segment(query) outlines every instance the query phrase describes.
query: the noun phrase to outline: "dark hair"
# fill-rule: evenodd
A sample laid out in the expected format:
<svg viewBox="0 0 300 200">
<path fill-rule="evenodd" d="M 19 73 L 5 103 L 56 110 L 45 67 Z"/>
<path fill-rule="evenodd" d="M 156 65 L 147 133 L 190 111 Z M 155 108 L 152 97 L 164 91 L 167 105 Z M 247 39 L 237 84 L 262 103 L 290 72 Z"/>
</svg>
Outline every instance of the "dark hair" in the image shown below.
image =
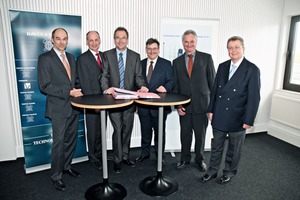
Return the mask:
<svg viewBox="0 0 300 200">
<path fill-rule="evenodd" d="M 152 43 L 156 43 L 158 46 L 159 49 L 160 44 L 158 40 L 154 38 L 149 38 L 146 42 L 146 46 L 149 45 L 154 44 Z"/>
<path fill-rule="evenodd" d="M 119 31 L 125 31 L 125 32 L 127 36 L 127 40 L 129 36 L 128 33 L 127 29 L 123 27 L 119 27 L 115 29 L 114 33 L 114 37 L 115 39 L 116 32 Z"/>
<path fill-rule="evenodd" d="M 228 47 L 229 42 L 239 40 L 240 41 L 243 48 L 244 48 L 244 41 L 242 37 L 238 36 L 233 36 L 229 38 L 227 42 L 227 49 Z"/>
<path fill-rule="evenodd" d="M 61 28 L 57 28 L 52 31 L 52 38 L 54 39 L 55 32 L 58 30 L 62 30 L 65 31 L 65 32 L 67 35 L 68 38 L 68 33 L 65 29 L 60 27 Z"/>
</svg>

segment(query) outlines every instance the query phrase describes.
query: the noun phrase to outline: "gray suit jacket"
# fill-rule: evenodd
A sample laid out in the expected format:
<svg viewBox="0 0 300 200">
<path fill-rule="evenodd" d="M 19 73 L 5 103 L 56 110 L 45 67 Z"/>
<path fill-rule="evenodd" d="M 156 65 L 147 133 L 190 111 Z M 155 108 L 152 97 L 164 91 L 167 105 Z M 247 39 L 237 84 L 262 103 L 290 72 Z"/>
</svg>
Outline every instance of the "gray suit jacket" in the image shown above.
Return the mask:
<svg viewBox="0 0 300 200">
<path fill-rule="evenodd" d="M 127 55 L 125 67 L 124 82 L 124 89 L 131 90 L 135 91 L 139 89 L 143 86 L 145 86 L 145 84 L 142 75 L 142 70 L 140 60 L 140 55 L 133 51 L 129 49 L 127 49 Z M 119 70 L 116 52 L 115 48 L 108 51 L 104 52 L 104 58 L 106 62 L 104 64 L 103 68 L 103 72 L 101 80 L 101 86 L 103 91 L 111 87 L 116 87 L 118 88 L 120 84 L 120 79 Z"/>
<path fill-rule="evenodd" d="M 38 77 L 39 87 L 42 93 L 43 93 L 47 96 L 46 109 L 46 117 L 53 118 L 63 118 L 70 117 L 73 112 L 75 112 L 71 104 L 71 100 L 72 98 L 69 94 L 71 89 L 75 88 L 76 70 L 76 65 L 74 57 L 72 54 L 65 52 L 70 66 L 72 80 L 70 81 L 64 66 L 60 59 L 57 55 L 53 49 L 50 51 L 40 55 L 38 59 Z"/>
<path fill-rule="evenodd" d="M 173 92 L 176 93 L 186 95 L 191 98 L 191 102 L 189 104 L 183 105 L 186 109 L 185 113 L 206 113 L 209 102 L 211 89 L 212 89 L 215 76 L 215 70 L 213 62 L 211 55 L 203 52 L 196 51 L 193 67 L 191 78 L 189 78 L 185 61 L 185 54 L 181 55 L 181 56 L 173 60 L 173 65 L 175 85 Z"/>
</svg>

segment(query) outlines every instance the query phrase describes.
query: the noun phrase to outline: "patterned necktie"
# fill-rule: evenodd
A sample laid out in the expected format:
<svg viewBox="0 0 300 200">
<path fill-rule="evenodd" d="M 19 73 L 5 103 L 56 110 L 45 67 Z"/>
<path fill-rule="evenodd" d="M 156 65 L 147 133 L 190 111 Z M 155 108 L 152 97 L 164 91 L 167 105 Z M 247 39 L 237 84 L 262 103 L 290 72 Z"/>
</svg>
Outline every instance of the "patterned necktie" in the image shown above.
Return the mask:
<svg viewBox="0 0 300 200">
<path fill-rule="evenodd" d="M 190 78 L 191 76 L 193 65 L 193 55 L 188 55 L 189 58 L 188 63 L 188 74 Z"/>
<path fill-rule="evenodd" d="M 96 53 L 98 65 L 99 65 L 100 69 L 102 68 L 102 62 L 101 62 L 99 53 Z"/>
<path fill-rule="evenodd" d="M 151 60 L 150 65 L 148 69 L 147 78 L 148 84 L 150 82 L 153 71 L 153 61 L 152 62 Z"/>
<path fill-rule="evenodd" d="M 63 54 L 61 54 L 62 59 L 64 67 L 65 67 L 67 73 L 70 80 L 71 80 L 71 74 L 70 67 L 67 61 L 66 60 L 65 55 Z"/>
<path fill-rule="evenodd" d="M 124 65 L 123 56 L 122 58 L 123 54 L 121 52 L 119 55 L 118 66 L 119 66 L 120 82 L 120 88 L 123 89 L 124 87 L 124 71 L 125 73 Z"/>
<path fill-rule="evenodd" d="M 230 80 L 233 75 L 234 74 L 237 67 L 236 65 L 232 64 L 232 67 L 229 73 L 228 81 L 229 80 Z"/>
</svg>

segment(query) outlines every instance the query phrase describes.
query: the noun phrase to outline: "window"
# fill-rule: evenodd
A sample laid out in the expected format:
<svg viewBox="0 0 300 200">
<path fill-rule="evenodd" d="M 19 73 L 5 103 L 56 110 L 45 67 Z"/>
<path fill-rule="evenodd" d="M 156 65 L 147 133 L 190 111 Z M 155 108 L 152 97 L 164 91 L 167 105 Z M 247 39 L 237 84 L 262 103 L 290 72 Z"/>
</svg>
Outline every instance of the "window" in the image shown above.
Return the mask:
<svg viewBox="0 0 300 200">
<path fill-rule="evenodd" d="M 299 92 L 300 92 L 300 16 L 293 16 L 291 20 L 291 24 L 290 31 L 288 47 L 287 53 L 287 57 L 285 71 L 283 87 L 283 89 Z"/>
</svg>

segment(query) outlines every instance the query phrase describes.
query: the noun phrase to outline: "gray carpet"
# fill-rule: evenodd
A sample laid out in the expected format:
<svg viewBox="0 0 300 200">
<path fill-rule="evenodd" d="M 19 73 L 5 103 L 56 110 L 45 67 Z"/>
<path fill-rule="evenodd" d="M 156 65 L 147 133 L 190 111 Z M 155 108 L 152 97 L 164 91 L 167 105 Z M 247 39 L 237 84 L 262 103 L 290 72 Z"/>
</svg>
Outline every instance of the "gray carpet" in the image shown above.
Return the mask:
<svg viewBox="0 0 300 200">
<path fill-rule="evenodd" d="M 204 173 L 199 171 L 194 161 L 183 170 L 176 170 L 175 167 L 180 158 L 180 154 L 176 152 L 176 157 L 171 157 L 170 153 L 166 153 L 166 163 L 162 173 L 164 177 L 171 177 L 177 181 L 179 186 L 177 192 L 171 195 L 160 198 L 174 200 L 241 200 L 300 200 L 300 149 L 270 136 L 265 133 L 258 133 L 247 135 L 244 146 L 238 174 L 233 178 L 231 182 L 225 185 L 221 185 L 217 183 L 217 179 L 212 180 L 204 184 L 200 182 L 200 178 Z M 76 164 L 72 167 L 83 174 L 81 178 L 74 178 L 64 175 L 63 180 L 66 185 L 66 191 L 60 192 L 55 190 L 49 176 L 49 170 L 47 170 L 26 175 L 23 169 L 24 159 L 20 158 L 15 161 L 0 162 L 0 200 L 17 200 L 21 199 L 40 200 L 83 200 L 85 192 L 88 188 L 98 183 L 102 182 L 102 171 L 98 171 L 88 162 Z M 156 160 L 153 154 L 151 159 L 138 164 L 135 168 L 123 166 L 121 174 L 115 174 L 112 169 L 112 163 L 110 160 L 108 166 L 109 182 L 122 184 L 127 189 L 127 195 L 125 199 L 132 200 L 136 199 L 140 200 L 157 199 L 157 197 L 152 197 L 145 194 L 140 190 L 139 185 L 142 180 L 147 177 L 156 175 Z M 140 154 L 140 149 L 132 149 L 131 155 L 133 159 Z M 208 162 L 210 154 L 206 152 L 206 161 Z M 222 175 L 220 169 L 219 176 Z M 107 155 L 111 155 L 110 151 Z"/>
</svg>

